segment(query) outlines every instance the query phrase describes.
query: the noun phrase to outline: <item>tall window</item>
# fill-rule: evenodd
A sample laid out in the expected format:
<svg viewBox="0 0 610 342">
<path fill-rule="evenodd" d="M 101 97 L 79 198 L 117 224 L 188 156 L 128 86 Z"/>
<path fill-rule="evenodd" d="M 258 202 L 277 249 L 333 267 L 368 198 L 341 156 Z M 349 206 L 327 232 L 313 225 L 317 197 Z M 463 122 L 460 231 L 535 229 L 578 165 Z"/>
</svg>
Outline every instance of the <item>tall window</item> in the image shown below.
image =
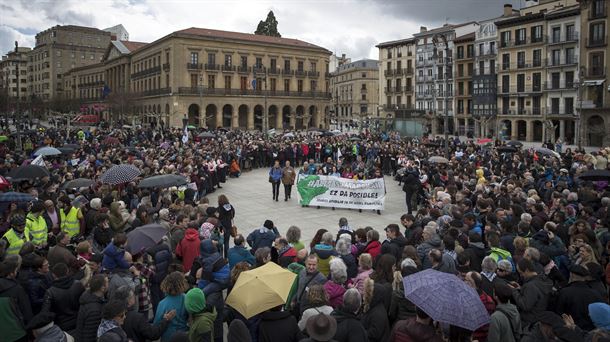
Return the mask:
<svg viewBox="0 0 610 342">
<path fill-rule="evenodd" d="M 570 72 L 565 72 L 565 87 L 569 89 L 574 88 L 574 72 L 572 71 L 568 71 Z"/>
<path fill-rule="evenodd" d="M 506 53 L 502 55 L 502 70 L 508 70 L 510 67 L 510 54 Z"/>
<path fill-rule="evenodd" d="M 304 70 L 304 62 L 302 61 L 298 61 L 297 65 L 297 69 L 299 72 L 303 72 Z"/>
<path fill-rule="evenodd" d="M 602 76 L 604 73 L 604 53 L 602 52 L 596 52 L 590 54 L 591 61 L 590 65 L 591 65 L 589 76 Z"/>
<path fill-rule="evenodd" d="M 523 51 L 521 51 L 517 53 L 517 67 L 520 68 L 524 68 L 525 66 L 525 52 Z"/>
<path fill-rule="evenodd" d="M 459 59 L 463 59 L 464 57 L 464 47 L 462 46 L 458 46 L 457 49 L 457 58 Z"/>
<path fill-rule="evenodd" d="M 317 66 L 316 62 L 310 62 L 310 70 L 313 71 L 317 71 Z"/>
<path fill-rule="evenodd" d="M 508 75 L 503 75 L 502 78 L 502 93 L 507 93 L 509 92 L 510 80 L 510 76 Z"/>
<path fill-rule="evenodd" d="M 557 49 L 551 51 L 551 64 L 556 66 L 560 64 L 560 60 L 561 50 Z"/>
<path fill-rule="evenodd" d="M 489 45 L 489 52 L 490 54 L 494 54 L 496 53 L 495 46 L 495 42 L 490 42 Z"/>
<path fill-rule="evenodd" d="M 215 85 L 215 75 L 208 75 L 208 87 L 209 89 L 213 89 L 216 88 Z"/>
<path fill-rule="evenodd" d="M 561 27 L 553 27 L 552 30 L 552 42 L 555 43 L 560 42 L 561 40 Z"/>
<path fill-rule="evenodd" d="M 246 56 L 241 56 L 240 59 L 240 64 L 241 68 L 246 69 L 248 65 L 248 57 Z"/>
<path fill-rule="evenodd" d="M 256 57 L 256 61 L 255 66 L 257 68 L 263 68 L 263 64 L 262 59 L 261 57 Z"/>
<path fill-rule="evenodd" d="M 571 24 L 572 25 L 566 25 L 566 40 L 570 41 L 572 40 L 576 40 L 577 38 L 576 36 L 575 25 Z"/>
<path fill-rule="evenodd" d="M 510 44 L 511 36 L 511 31 L 506 31 L 501 33 L 501 43 L 500 41 L 501 47 L 506 47 Z"/>
<path fill-rule="evenodd" d="M 312 92 L 317 91 L 317 81 L 315 80 L 311 80 L 310 83 L 310 89 Z"/>
<path fill-rule="evenodd" d="M 532 53 L 533 61 L 533 66 L 536 67 L 540 67 L 542 64 L 542 50 L 538 49 L 537 50 L 533 50 L 533 55 Z"/>
<path fill-rule="evenodd" d="M 243 90 L 247 90 L 248 86 L 248 78 L 246 77 L 240 77 L 240 88 L 243 92 Z"/>
<path fill-rule="evenodd" d="M 531 40 L 533 43 L 538 42 L 542 42 L 543 38 L 543 36 L 542 29 L 543 29 L 542 25 L 538 25 L 540 26 L 535 26 L 531 28 Z"/>
<path fill-rule="evenodd" d="M 533 73 L 532 76 L 532 90 L 535 91 L 541 91 L 541 73 Z"/>
<path fill-rule="evenodd" d="M 574 114 L 574 98 L 564 98 L 564 114 L 569 114 L 567 115 Z"/>
<path fill-rule="evenodd" d="M 515 44 L 518 45 L 525 44 L 526 40 L 526 32 L 525 28 L 521 28 L 523 29 L 517 29 L 515 32 Z"/>
<path fill-rule="evenodd" d="M 555 72 L 551 74 L 551 89 L 559 89 L 560 87 L 560 74 L 559 72 Z"/>
<path fill-rule="evenodd" d="M 600 22 L 598 23 L 594 23 L 590 25 L 590 34 L 589 32 L 590 40 L 590 45 L 599 45 L 604 43 L 605 41 L 605 26 L 604 22 Z"/>
<path fill-rule="evenodd" d="M 525 75 L 523 74 L 518 74 L 517 77 L 517 92 L 524 92 L 525 90 Z"/>
<path fill-rule="evenodd" d="M 196 74 L 191 74 L 190 76 L 190 80 L 191 88 L 195 88 L 198 87 L 198 75 Z"/>
<path fill-rule="evenodd" d="M 232 77 L 230 76 L 226 76 L 224 77 L 225 85 L 225 89 L 231 89 L 231 81 Z"/>
<path fill-rule="evenodd" d="M 595 18 L 604 16 L 605 12 L 604 2 L 607 0 L 596 0 L 592 3 L 591 12 L 591 18 Z"/>
<path fill-rule="evenodd" d="M 284 82 L 284 90 L 285 92 L 289 92 L 290 90 L 290 81 L 289 79 L 285 79 Z"/>
<path fill-rule="evenodd" d="M 558 98 L 551 98 L 551 113 L 555 114 L 559 114 L 559 109 L 560 99 Z"/>
<path fill-rule="evenodd" d="M 284 70 L 286 71 L 290 71 L 291 69 L 290 64 L 290 60 L 285 60 L 284 63 Z"/>
<path fill-rule="evenodd" d="M 191 52 L 190 57 L 190 63 L 193 64 L 198 64 L 198 58 L 199 54 L 196 52 Z"/>
<path fill-rule="evenodd" d="M 214 65 L 216 64 L 215 53 L 209 53 L 208 56 L 208 65 Z"/>
<path fill-rule="evenodd" d="M 479 55 L 483 55 L 485 54 L 484 51 L 484 43 L 480 43 L 478 46 L 478 51 Z"/>
<path fill-rule="evenodd" d="M 273 59 L 270 59 L 270 67 L 273 71 L 274 70 L 277 68 L 277 60 L 275 58 L 271 58 Z"/>
<path fill-rule="evenodd" d="M 226 54 L 225 57 L 224 65 L 227 67 L 231 67 L 232 65 L 232 55 Z"/>
<path fill-rule="evenodd" d="M 274 78 L 270 78 L 269 81 L 270 79 L 270 90 L 273 92 L 275 92 L 277 88 L 276 81 L 278 81 Z"/>
<path fill-rule="evenodd" d="M 565 63 L 568 64 L 576 64 L 577 61 L 575 55 L 575 49 L 573 48 L 566 48 L 565 51 Z"/>
</svg>

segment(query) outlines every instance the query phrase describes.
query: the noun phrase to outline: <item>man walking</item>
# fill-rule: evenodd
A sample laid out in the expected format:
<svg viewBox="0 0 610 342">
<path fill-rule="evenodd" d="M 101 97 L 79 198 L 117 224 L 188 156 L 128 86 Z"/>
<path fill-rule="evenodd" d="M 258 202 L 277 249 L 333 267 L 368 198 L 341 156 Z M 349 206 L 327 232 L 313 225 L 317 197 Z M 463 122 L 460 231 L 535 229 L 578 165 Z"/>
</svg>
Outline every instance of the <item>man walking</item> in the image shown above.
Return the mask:
<svg viewBox="0 0 610 342">
<path fill-rule="evenodd" d="M 281 181 L 284 186 L 285 197 L 285 201 L 286 201 L 291 198 L 291 191 L 292 187 L 294 184 L 296 176 L 296 173 L 294 169 L 290 164 L 290 160 L 286 160 L 285 165 L 285 166 L 282 170 L 282 174 Z"/>
</svg>

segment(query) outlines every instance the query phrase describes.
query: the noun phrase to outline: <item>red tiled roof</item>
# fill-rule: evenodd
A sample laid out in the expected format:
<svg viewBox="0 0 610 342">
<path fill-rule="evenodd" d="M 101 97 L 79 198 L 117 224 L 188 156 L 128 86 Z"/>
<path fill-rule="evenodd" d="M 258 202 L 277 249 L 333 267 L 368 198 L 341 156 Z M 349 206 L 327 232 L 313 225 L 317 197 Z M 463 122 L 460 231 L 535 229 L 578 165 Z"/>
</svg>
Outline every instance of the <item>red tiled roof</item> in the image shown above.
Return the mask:
<svg viewBox="0 0 610 342">
<path fill-rule="evenodd" d="M 121 42 L 130 52 L 134 52 L 134 51 L 139 49 L 143 47 L 149 43 L 141 42 L 129 41 L 125 41 L 121 40 Z"/>
<path fill-rule="evenodd" d="M 321 49 L 327 51 L 329 51 L 322 47 L 296 39 L 288 38 L 284 38 L 268 36 L 237 32 L 217 30 L 191 27 L 187 29 L 174 32 L 174 34 L 179 34 L 192 35 L 204 37 L 226 39 L 240 40 L 243 41 L 288 46 L 302 48 Z"/>
</svg>

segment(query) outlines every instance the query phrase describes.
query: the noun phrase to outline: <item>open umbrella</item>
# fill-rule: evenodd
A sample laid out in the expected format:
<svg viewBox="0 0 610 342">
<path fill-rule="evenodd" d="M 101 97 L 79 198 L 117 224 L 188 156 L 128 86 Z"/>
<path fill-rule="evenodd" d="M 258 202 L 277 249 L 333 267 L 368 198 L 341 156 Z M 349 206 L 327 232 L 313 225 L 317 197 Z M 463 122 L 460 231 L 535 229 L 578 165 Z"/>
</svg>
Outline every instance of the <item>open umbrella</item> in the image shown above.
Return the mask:
<svg viewBox="0 0 610 342">
<path fill-rule="evenodd" d="M 56 148 L 47 146 L 46 147 L 42 147 L 35 151 L 34 154 L 36 156 L 45 156 L 60 155 L 62 152 Z"/>
<path fill-rule="evenodd" d="M 560 154 L 554 151 L 547 148 L 542 147 L 539 147 L 535 148 L 535 151 L 540 154 L 552 157 L 555 157 L 559 159 L 561 158 Z"/>
<path fill-rule="evenodd" d="M 425 145 L 423 146 L 430 147 L 439 147 L 440 145 L 439 143 L 435 142 L 428 142 L 423 144 Z"/>
<path fill-rule="evenodd" d="M 4 135 L 0 135 L 0 142 L 4 142 L 8 140 L 9 139 L 8 137 Z"/>
<path fill-rule="evenodd" d="M 579 179 L 586 181 L 610 181 L 610 170 L 589 170 L 582 173 L 579 177 Z"/>
<path fill-rule="evenodd" d="M 70 148 L 66 147 L 61 147 L 57 148 L 61 153 L 65 155 L 74 153 L 75 149 Z"/>
<path fill-rule="evenodd" d="M 80 178 L 72 180 L 71 180 L 63 184 L 62 187 L 64 189 L 77 189 L 81 188 L 88 187 L 94 183 L 94 181 L 90 179 Z"/>
<path fill-rule="evenodd" d="M 148 224 L 136 228 L 132 231 L 127 234 L 127 239 L 126 250 L 133 254 L 138 253 L 143 250 L 154 246 L 160 242 L 164 236 L 168 233 L 167 229 L 163 226 L 158 224 Z"/>
<path fill-rule="evenodd" d="M 10 183 L 7 179 L 1 176 L 0 177 L 0 191 L 1 191 L 5 190 L 9 188 L 11 184 Z"/>
<path fill-rule="evenodd" d="M 24 165 L 14 169 L 10 171 L 6 176 L 14 180 L 24 180 L 29 179 L 31 180 L 45 177 L 50 175 L 46 168 L 37 165 L 33 165 Z"/>
<path fill-rule="evenodd" d="M 355 136 L 352 137 L 348 140 L 353 141 L 359 141 L 363 140 L 359 137 Z"/>
<path fill-rule="evenodd" d="M 5 193 L 0 193 L 0 202 L 29 202 L 35 199 L 32 195 L 26 193 L 14 192 L 7 192 Z"/>
<path fill-rule="evenodd" d="M 518 148 L 523 146 L 523 143 L 519 141 L 510 141 L 506 143 L 506 145 L 511 146 L 518 147 Z"/>
<path fill-rule="evenodd" d="M 403 280 L 405 297 L 418 307 L 429 315 L 433 320 L 446 323 L 473 331 L 482 326 L 489 323 L 490 317 L 477 292 L 456 276 L 452 274 L 441 272 L 432 269 L 429 269 L 407 276 Z"/>
<path fill-rule="evenodd" d="M 271 262 L 265 265 L 249 271 L 242 272 L 227 299 L 226 304 L 232 307 L 242 314 L 247 319 L 257 314 L 285 303 L 295 279 L 297 275 Z"/>
<path fill-rule="evenodd" d="M 294 136 L 294 133 L 290 132 L 285 134 L 284 133 L 283 138 L 294 138 L 295 134 Z"/>
<path fill-rule="evenodd" d="M 166 188 L 174 186 L 179 186 L 187 184 L 187 180 L 184 176 L 172 174 L 168 174 L 164 175 L 158 175 L 149 177 L 144 179 L 139 182 L 138 187 L 141 188 Z"/>
<path fill-rule="evenodd" d="M 439 156 L 433 156 L 428 159 L 428 162 L 433 163 L 438 163 L 445 164 L 449 163 L 449 160 L 447 158 Z"/>
<path fill-rule="evenodd" d="M 141 174 L 140 170 L 136 167 L 132 165 L 128 164 L 120 164 L 112 167 L 104 173 L 101 177 L 101 181 L 105 184 L 116 185 L 125 183 L 129 182 L 133 180 Z"/>
<path fill-rule="evenodd" d="M 477 144 L 482 145 L 490 143 L 493 143 L 493 140 L 489 138 L 482 138 L 477 140 Z"/>
<path fill-rule="evenodd" d="M 61 147 L 64 148 L 70 148 L 76 150 L 80 148 L 81 146 L 77 144 L 65 144 Z"/>
<path fill-rule="evenodd" d="M 210 132 L 203 132 L 197 135 L 197 137 L 204 139 L 208 139 L 215 138 L 216 136 L 214 133 Z"/>
<path fill-rule="evenodd" d="M 511 146 L 500 146 L 496 148 L 497 151 L 501 153 L 513 153 L 517 151 L 517 150 L 515 147 Z"/>
</svg>

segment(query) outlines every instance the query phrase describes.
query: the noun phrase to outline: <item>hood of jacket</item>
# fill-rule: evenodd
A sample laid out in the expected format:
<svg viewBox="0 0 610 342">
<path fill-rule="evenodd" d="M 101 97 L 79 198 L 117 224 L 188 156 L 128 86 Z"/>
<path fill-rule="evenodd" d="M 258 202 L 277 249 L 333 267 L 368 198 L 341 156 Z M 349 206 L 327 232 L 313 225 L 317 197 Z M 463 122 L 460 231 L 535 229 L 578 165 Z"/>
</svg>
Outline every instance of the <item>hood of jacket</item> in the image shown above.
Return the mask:
<svg viewBox="0 0 610 342">
<path fill-rule="evenodd" d="M 435 328 L 433 326 L 427 325 L 418 322 L 413 318 L 409 318 L 411 319 L 407 319 L 405 325 L 401 327 L 400 332 L 409 336 L 415 341 L 425 341 L 432 340 L 436 334 Z"/>
<path fill-rule="evenodd" d="M 332 317 L 334 317 L 337 323 L 338 324 L 339 324 L 344 321 L 349 320 L 355 320 L 359 321 L 358 317 L 355 314 L 343 311 L 342 307 L 339 308 L 332 312 Z"/>
<path fill-rule="evenodd" d="M 121 256 L 124 254 L 124 250 L 114 245 L 114 242 L 112 242 L 103 250 L 103 254 L 106 255 L 111 258 L 116 258 Z"/>
<path fill-rule="evenodd" d="M 407 240 L 404 236 L 400 235 L 399 236 L 389 241 L 393 244 L 396 244 L 400 249 L 401 253 L 402 251 L 402 249 L 406 246 L 408 241 Z"/>
<path fill-rule="evenodd" d="M 319 258 L 323 259 L 327 259 L 337 254 L 333 247 L 328 245 L 320 244 L 318 244 L 314 246 L 313 253 L 317 254 Z"/>
<path fill-rule="evenodd" d="M 206 240 L 201 241 L 200 248 L 200 253 L 201 257 L 206 258 L 218 253 L 218 251 L 210 239 L 206 239 Z"/>
<path fill-rule="evenodd" d="M 184 237 L 185 237 L 187 241 L 195 241 L 199 239 L 199 234 L 197 229 L 192 228 L 188 228 L 185 232 Z"/>
<path fill-rule="evenodd" d="M 442 242 L 439 236 L 437 235 L 434 236 L 428 240 L 423 242 L 422 245 L 427 245 L 431 247 L 432 248 L 440 248 L 442 243 Z"/>
<path fill-rule="evenodd" d="M 97 303 L 102 304 L 105 302 L 104 298 L 100 297 L 97 296 L 89 291 L 86 291 L 80 296 L 79 301 L 80 306 L 86 305 L 89 304 L 93 304 Z"/>
<path fill-rule="evenodd" d="M 16 280 L 12 279 L 4 278 L 0 278 L 0 294 L 5 292 L 17 286 L 18 284 Z"/>
<path fill-rule="evenodd" d="M 370 300 L 369 307 L 370 309 L 375 307 L 375 306 L 379 304 L 384 305 L 386 293 L 384 286 L 380 284 L 376 283 L 375 282 L 374 286 L 372 298 Z"/>
<path fill-rule="evenodd" d="M 223 207 L 224 210 L 227 211 L 227 212 L 232 210 L 232 208 L 231 204 L 227 203 L 228 204 L 224 204 Z"/>
<path fill-rule="evenodd" d="M 279 251 L 279 257 L 295 257 L 297 256 L 297 252 L 295 248 L 293 247 L 288 246 L 286 249 Z"/>
<path fill-rule="evenodd" d="M 120 327 L 116 321 L 112 320 L 108 320 L 102 319 L 97 331 L 97 336 L 98 338 L 103 335 L 107 332 L 111 330 L 116 328 L 120 328 Z"/>
<path fill-rule="evenodd" d="M 52 282 L 52 286 L 55 287 L 63 289 L 68 289 L 74 284 L 74 280 L 72 276 L 65 276 L 67 277 L 63 277 L 56 279 L 55 278 Z"/>
<path fill-rule="evenodd" d="M 342 297 L 346 290 L 344 286 L 340 284 L 338 284 L 333 281 L 327 281 L 324 285 L 324 287 L 327 293 L 330 300 L 334 299 L 335 298 Z"/>
</svg>

